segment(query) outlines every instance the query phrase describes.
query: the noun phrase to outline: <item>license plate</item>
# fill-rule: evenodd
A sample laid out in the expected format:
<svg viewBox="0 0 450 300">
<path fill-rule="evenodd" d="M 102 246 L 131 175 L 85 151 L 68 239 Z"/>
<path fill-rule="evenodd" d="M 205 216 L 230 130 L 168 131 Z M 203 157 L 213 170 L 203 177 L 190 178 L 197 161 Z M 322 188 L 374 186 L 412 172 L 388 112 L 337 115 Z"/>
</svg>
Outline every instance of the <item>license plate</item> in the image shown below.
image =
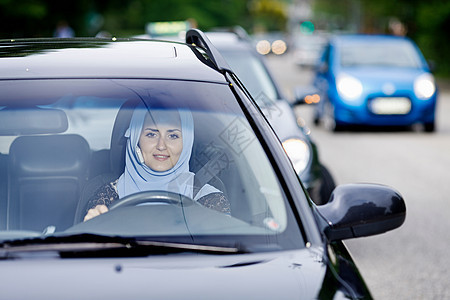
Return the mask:
<svg viewBox="0 0 450 300">
<path fill-rule="evenodd" d="M 370 103 L 370 109 L 374 114 L 387 115 L 401 115 L 408 114 L 411 110 L 411 102 L 409 98 L 403 97 L 382 97 L 378 98 L 374 98 Z"/>
</svg>

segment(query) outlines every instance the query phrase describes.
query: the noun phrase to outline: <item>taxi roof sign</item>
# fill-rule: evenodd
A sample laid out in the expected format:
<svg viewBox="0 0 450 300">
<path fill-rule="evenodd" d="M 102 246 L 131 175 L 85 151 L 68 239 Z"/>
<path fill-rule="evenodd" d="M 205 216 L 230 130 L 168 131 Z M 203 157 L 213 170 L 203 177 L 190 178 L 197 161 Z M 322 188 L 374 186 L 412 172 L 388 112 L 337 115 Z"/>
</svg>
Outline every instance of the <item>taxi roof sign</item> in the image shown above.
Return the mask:
<svg viewBox="0 0 450 300">
<path fill-rule="evenodd" d="M 191 28 L 191 23 L 188 21 L 173 21 L 169 22 L 151 22 L 146 24 L 146 33 L 152 37 L 163 36 L 177 35 L 181 32 L 185 32 Z"/>
</svg>

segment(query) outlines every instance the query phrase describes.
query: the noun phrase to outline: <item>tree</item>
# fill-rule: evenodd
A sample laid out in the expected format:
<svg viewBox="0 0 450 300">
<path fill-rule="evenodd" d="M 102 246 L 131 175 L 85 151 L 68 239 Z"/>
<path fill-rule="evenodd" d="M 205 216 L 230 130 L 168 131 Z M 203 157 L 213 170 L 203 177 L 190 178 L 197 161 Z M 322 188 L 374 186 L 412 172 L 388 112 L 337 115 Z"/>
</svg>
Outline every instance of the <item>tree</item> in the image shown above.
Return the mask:
<svg viewBox="0 0 450 300">
<path fill-rule="evenodd" d="M 334 30 L 338 29 L 362 33 L 375 33 L 392 34 L 389 25 L 394 19 L 402 23 L 406 30 L 404 33 L 416 42 L 423 52 L 425 57 L 436 62 L 438 74 L 445 76 L 450 76 L 450 62 L 445 58 L 450 51 L 450 37 L 448 33 L 450 30 L 450 2 L 446 1 L 436 0 L 421 1 L 417 0 L 400 0 L 396 1 L 386 0 L 370 1 L 372 0 L 341 0 L 337 6 L 335 0 L 316 0 L 315 13 L 320 19 L 318 23 L 329 25 L 325 29 Z M 340 20 L 340 22 L 335 22 L 335 20 Z"/>
</svg>

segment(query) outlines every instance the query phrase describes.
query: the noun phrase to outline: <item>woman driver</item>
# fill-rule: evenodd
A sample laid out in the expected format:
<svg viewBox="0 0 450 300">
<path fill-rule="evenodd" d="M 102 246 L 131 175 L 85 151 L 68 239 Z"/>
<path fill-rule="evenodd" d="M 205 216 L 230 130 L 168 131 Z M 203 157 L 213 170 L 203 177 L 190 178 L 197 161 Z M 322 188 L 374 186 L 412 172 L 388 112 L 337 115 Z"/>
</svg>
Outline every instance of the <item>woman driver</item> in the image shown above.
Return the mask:
<svg viewBox="0 0 450 300">
<path fill-rule="evenodd" d="M 194 139 L 194 125 L 191 113 L 185 110 L 171 111 L 156 109 L 149 110 L 142 108 L 138 108 L 134 112 L 128 129 L 125 134 L 127 142 L 124 173 L 116 180 L 100 188 L 88 202 L 88 209 L 84 221 L 92 218 L 108 211 L 108 207 L 119 199 L 131 194 L 142 191 L 161 190 L 177 193 L 188 197 L 209 208 L 229 214 L 230 210 L 230 204 L 222 192 L 210 185 L 206 184 L 194 196 L 194 178 L 195 174 L 189 171 L 189 165 Z"/>
</svg>

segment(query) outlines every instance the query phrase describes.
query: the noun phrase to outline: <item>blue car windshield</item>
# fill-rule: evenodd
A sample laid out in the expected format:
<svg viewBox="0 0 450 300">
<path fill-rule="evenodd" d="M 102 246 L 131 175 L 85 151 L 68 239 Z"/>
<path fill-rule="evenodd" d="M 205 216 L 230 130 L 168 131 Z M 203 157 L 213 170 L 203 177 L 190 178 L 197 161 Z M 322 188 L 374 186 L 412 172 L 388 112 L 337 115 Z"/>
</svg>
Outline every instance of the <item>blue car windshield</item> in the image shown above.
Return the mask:
<svg viewBox="0 0 450 300">
<path fill-rule="evenodd" d="M 164 240 L 172 242 L 222 244 L 256 246 L 260 248 L 276 246 L 285 249 L 303 247 L 299 225 L 294 218 L 278 176 L 264 148 L 227 84 L 173 80 L 46 79 L 32 80 L 0 81 L 0 229 L 0 240 L 57 235 L 91 234 Z M 97 216 L 89 215 L 89 210 L 101 205 L 107 206 L 108 211 Z"/>
<path fill-rule="evenodd" d="M 366 42 L 368 43 L 348 43 L 339 48 L 340 54 L 340 65 L 343 67 L 360 67 L 364 66 L 385 67 L 419 68 L 421 65 L 421 61 L 416 49 L 409 43 L 398 43 L 380 42 L 372 43 Z"/>
</svg>

